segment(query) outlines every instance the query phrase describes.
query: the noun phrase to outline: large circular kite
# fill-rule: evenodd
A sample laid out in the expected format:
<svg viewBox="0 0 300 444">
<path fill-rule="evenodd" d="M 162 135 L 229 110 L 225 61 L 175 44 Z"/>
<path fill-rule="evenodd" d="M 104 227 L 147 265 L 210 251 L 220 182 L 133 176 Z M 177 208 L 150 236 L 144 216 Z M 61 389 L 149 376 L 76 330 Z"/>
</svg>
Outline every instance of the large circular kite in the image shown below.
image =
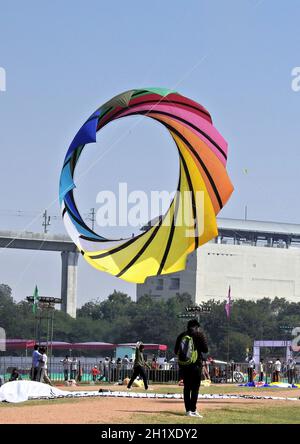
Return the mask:
<svg viewBox="0 0 300 444">
<path fill-rule="evenodd" d="M 214 127 L 209 112 L 199 104 L 173 91 L 159 88 L 147 88 L 127 91 L 111 99 L 94 112 L 77 133 L 66 154 L 60 180 L 60 201 L 63 220 L 68 233 L 86 260 L 96 268 L 128 281 L 138 283 L 144 282 L 146 277 L 176 272 L 184 269 L 188 254 L 218 235 L 216 216 L 230 197 L 233 187 L 226 171 L 227 151 L 227 143 Z M 75 167 L 86 144 L 96 142 L 96 133 L 109 123 L 119 118 L 134 115 L 142 115 L 160 122 L 168 129 L 178 149 L 180 164 L 178 188 L 167 212 L 159 217 L 153 225 L 149 225 L 148 229 L 135 237 L 114 240 L 105 238 L 91 230 L 84 222 L 77 208 L 73 193 L 75 186 L 74 177 Z"/>
</svg>

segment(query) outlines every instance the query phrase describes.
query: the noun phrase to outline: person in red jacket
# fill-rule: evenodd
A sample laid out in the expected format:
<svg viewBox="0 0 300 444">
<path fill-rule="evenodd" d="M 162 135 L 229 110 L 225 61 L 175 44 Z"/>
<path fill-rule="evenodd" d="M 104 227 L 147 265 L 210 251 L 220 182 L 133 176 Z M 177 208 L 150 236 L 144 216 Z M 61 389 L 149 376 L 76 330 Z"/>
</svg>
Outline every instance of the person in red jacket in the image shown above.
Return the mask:
<svg viewBox="0 0 300 444">
<path fill-rule="evenodd" d="M 100 373 L 99 369 L 98 369 L 97 365 L 94 365 L 94 366 L 91 371 L 92 375 L 92 378 L 95 383 L 96 381 L 97 377 Z"/>
</svg>

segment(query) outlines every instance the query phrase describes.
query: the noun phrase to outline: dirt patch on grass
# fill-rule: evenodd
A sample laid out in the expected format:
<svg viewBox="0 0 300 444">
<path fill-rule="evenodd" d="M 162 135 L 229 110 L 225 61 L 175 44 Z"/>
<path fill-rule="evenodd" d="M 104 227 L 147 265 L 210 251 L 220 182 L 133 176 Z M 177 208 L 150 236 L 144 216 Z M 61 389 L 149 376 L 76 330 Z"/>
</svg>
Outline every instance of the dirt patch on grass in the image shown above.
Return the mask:
<svg viewBox="0 0 300 444">
<path fill-rule="evenodd" d="M 168 415 L 174 417 L 174 423 L 185 419 L 183 400 L 174 399 L 112 398 L 79 398 L 48 401 L 37 401 L 25 403 L 21 405 L 1 404 L 0 424 L 34 424 L 38 423 L 53 424 L 121 424 L 143 422 L 143 418 Z M 294 401 L 255 400 L 249 399 L 210 399 L 206 400 L 199 400 L 198 407 L 203 413 L 218 409 L 223 409 L 229 406 L 246 408 L 265 405 L 269 407 L 295 405 Z M 242 388 L 239 393 L 250 395 L 294 397 L 299 397 L 299 390 L 283 390 L 261 391 L 253 390 L 245 392 Z M 82 387 L 64 387 L 65 390 L 80 390 L 84 391 L 99 390 L 99 386 L 84 386 Z M 124 390 L 124 387 L 116 386 L 102 386 L 103 389 Z M 163 388 L 171 393 L 176 390 L 178 393 L 178 386 L 169 386 Z M 153 386 L 154 392 L 161 390 L 162 386 Z M 203 388 L 200 393 L 210 393 Z M 218 393 L 222 393 L 221 385 Z"/>
</svg>

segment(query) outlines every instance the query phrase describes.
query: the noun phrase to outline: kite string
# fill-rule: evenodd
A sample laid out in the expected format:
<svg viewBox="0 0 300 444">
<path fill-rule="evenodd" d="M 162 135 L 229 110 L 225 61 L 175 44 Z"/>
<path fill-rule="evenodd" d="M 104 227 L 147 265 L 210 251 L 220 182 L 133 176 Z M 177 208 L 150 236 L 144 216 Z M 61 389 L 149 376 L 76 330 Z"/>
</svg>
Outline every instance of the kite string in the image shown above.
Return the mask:
<svg viewBox="0 0 300 444">
<path fill-rule="evenodd" d="M 188 77 L 189 77 L 196 68 L 202 63 L 206 60 L 209 54 L 206 54 L 199 59 L 193 66 L 191 69 L 187 70 L 181 78 L 175 84 L 172 89 L 176 88 L 179 85 Z M 79 179 L 83 176 L 100 160 L 115 146 L 115 144 L 122 140 L 123 136 L 121 135 L 105 152 L 100 155 L 98 159 L 80 175 L 78 179 Z M 42 216 L 42 211 L 26 225 L 21 232 L 25 231 L 31 226 Z M 47 210 L 51 208 L 55 204 L 56 204 L 59 198 L 56 198 L 46 206 Z M 138 121 L 127 130 L 127 133 L 138 125 L 144 116 L 142 116 Z M 264 0 L 258 0 L 254 6 L 254 10 L 255 9 L 262 4 Z M 10 241 L 6 246 L 2 248 L 2 250 L 9 247 L 13 241 L 17 239 L 16 237 Z M 162 97 L 158 103 L 164 98 Z M 150 108 L 149 112 L 152 110 Z"/>
<path fill-rule="evenodd" d="M 127 134 L 141 122 L 144 116 L 143 116 L 133 125 L 110 146 L 109 146 L 107 150 L 103 153 L 79 176 L 78 181 L 87 174 L 90 170 L 92 168 L 109 152 L 110 152 L 113 147 L 121 140 L 125 137 L 124 134 L 128 135 Z M 172 89 L 176 88 L 187 78 L 207 59 L 209 55 L 212 51 L 212 48 L 207 54 L 203 56 L 195 63 L 191 69 L 187 70 L 178 82 L 176 82 Z M 30 227 L 42 216 L 43 212 L 40 212 L 37 216 L 30 221 L 21 231 L 21 233 L 26 231 Z M 46 206 L 47 211 L 54 206 L 58 202 L 58 198 L 56 198 Z M 19 237 L 15 236 L 5 247 L 1 248 L 0 254 L 6 249 L 10 247 L 10 245 Z M 257 9 L 265 0 L 258 0 L 254 6 L 254 9 Z M 34 258 L 30 263 L 28 267 L 26 266 L 24 270 L 27 270 L 34 261 Z M 158 103 L 159 104 L 163 98 L 163 96 Z M 149 112 L 153 109 L 151 109 L 147 112 Z"/>
</svg>

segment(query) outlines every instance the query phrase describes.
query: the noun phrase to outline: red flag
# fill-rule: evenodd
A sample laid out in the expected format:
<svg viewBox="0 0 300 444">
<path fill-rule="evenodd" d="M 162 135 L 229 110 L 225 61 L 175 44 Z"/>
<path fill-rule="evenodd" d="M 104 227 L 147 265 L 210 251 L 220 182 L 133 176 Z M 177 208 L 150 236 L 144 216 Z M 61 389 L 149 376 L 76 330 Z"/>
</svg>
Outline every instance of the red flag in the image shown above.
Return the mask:
<svg viewBox="0 0 300 444">
<path fill-rule="evenodd" d="M 231 296 L 231 289 L 229 285 L 228 294 L 228 301 L 225 305 L 225 310 L 226 312 L 227 318 L 228 320 L 230 316 L 231 306 L 231 301 L 232 303 Z"/>
</svg>

